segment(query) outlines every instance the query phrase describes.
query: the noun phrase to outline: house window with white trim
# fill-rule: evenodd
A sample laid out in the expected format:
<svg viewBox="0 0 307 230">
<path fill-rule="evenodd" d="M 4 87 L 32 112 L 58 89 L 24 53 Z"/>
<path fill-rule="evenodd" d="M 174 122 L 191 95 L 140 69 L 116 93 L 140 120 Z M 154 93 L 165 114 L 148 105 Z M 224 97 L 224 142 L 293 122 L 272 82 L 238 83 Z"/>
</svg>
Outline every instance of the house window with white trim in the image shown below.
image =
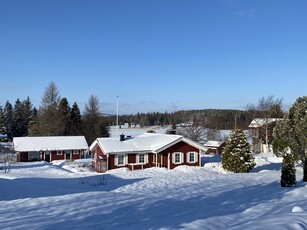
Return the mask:
<svg viewBox="0 0 307 230">
<path fill-rule="evenodd" d="M 173 163 L 176 164 L 181 164 L 183 161 L 183 154 L 180 152 L 177 152 L 173 153 Z"/>
<path fill-rule="evenodd" d="M 137 157 L 137 163 L 143 163 L 143 164 L 147 163 L 147 154 L 138 154 Z"/>
<path fill-rule="evenodd" d="M 118 162 L 116 162 L 118 166 L 123 165 L 125 165 L 125 155 L 117 155 L 117 160 L 116 161 Z"/>
<path fill-rule="evenodd" d="M 62 155 L 62 151 L 57 151 L 57 155 Z"/>
<path fill-rule="evenodd" d="M 79 154 L 79 151 L 77 150 L 73 150 L 73 154 Z"/>
<path fill-rule="evenodd" d="M 145 155 L 143 154 L 139 154 L 139 163 L 145 163 Z"/>
<path fill-rule="evenodd" d="M 196 161 L 196 152 L 188 152 L 188 154 L 187 158 L 189 163 L 195 163 Z"/>
</svg>

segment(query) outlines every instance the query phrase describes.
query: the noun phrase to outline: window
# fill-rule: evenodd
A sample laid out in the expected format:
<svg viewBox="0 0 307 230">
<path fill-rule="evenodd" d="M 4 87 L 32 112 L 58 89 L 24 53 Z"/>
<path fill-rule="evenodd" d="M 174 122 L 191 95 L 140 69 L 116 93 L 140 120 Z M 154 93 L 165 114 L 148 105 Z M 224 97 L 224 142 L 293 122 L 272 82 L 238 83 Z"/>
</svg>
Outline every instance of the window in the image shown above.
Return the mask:
<svg viewBox="0 0 307 230">
<path fill-rule="evenodd" d="M 40 159 L 40 155 L 39 152 L 36 152 L 32 151 L 34 152 L 29 152 L 28 155 L 28 160 L 31 161 L 35 161 Z"/>
<path fill-rule="evenodd" d="M 182 157 L 183 159 L 182 154 L 181 152 L 176 152 L 174 153 L 173 154 L 173 162 L 174 164 L 178 164 L 182 163 L 183 160 Z"/>
<path fill-rule="evenodd" d="M 50 155 L 50 151 L 45 151 L 45 155 Z"/>
<path fill-rule="evenodd" d="M 62 155 L 62 151 L 57 151 L 57 155 Z"/>
<path fill-rule="evenodd" d="M 140 154 L 139 157 L 139 163 L 145 163 L 145 155 L 144 154 Z"/>
<path fill-rule="evenodd" d="M 147 163 L 147 157 L 146 156 L 148 155 L 142 154 L 138 154 L 137 157 L 137 163 Z"/>
<path fill-rule="evenodd" d="M 188 157 L 187 155 L 188 159 L 188 162 L 193 163 L 197 162 L 196 161 L 196 152 L 188 152 Z"/>
<path fill-rule="evenodd" d="M 117 165 L 124 165 L 125 156 L 123 155 L 117 155 Z"/>
<path fill-rule="evenodd" d="M 79 151 L 77 150 L 73 150 L 73 154 L 79 154 Z"/>
</svg>

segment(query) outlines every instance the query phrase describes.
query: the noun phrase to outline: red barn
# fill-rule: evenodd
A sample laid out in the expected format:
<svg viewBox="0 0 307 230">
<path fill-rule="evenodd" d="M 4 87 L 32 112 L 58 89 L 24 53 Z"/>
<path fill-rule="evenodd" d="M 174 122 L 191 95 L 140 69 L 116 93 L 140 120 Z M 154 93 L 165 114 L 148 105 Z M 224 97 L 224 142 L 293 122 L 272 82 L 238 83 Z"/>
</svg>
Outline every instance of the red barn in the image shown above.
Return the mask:
<svg viewBox="0 0 307 230">
<path fill-rule="evenodd" d="M 200 153 L 206 150 L 204 146 L 179 135 L 160 134 L 150 133 L 146 133 L 133 138 L 126 138 L 122 134 L 120 139 L 114 138 L 97 138 L 89 148 L 94 156 L 92 163 L 97 172 L 104 172 L 111 169 L 126 167 L 131 170 L 148 168 L 153 167 L 164 167 L 170 169 L 172 169 L 180 165 L 196 166 L 200 166 L 201 163 L 200 158 Z"/>
<path fill-rule="evenodd" d="M 17 154 L 17 160 L 22 162 L 43 160 L 50 162 L 54 160 L 69 160 L 80 159 L 84 153 L 88 150 L 88 146 L 84 136 L 46 136 L 42 137 L 17 137 L 13 138 L 13 147 Z"/>
</svg>

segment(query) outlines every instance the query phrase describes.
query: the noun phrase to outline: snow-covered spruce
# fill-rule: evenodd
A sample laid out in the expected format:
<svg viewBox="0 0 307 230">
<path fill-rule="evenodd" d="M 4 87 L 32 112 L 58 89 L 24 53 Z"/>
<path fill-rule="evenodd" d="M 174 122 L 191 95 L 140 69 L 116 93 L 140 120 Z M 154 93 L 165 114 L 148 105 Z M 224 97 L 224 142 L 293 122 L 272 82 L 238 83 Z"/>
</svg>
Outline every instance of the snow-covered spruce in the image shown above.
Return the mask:
<svg viewBox="0 0 307 230">
<path fill-rule="evenodd" d="M 252 169 L 254 168 L 255 164 L 253 156 L 251 152 L 249 144 L 244 134 L 243 130 L 239 129 L 237 129 L 232 132 L 231 133 L 229 138 L 226 143 L 226 145 L 223 151 L 222 158 L 222 167 L 227 170 L 237 173 L 243 173 L 248 172 Z"/>
</svg>

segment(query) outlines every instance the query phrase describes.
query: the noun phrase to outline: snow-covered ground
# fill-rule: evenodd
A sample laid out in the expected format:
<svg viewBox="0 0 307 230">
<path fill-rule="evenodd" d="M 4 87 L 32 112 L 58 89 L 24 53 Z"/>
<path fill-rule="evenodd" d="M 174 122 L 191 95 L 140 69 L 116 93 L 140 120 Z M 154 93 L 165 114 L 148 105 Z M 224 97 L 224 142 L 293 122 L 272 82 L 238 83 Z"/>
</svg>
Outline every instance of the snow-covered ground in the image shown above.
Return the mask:
<svg viewBox="0 0 307 230">
<path fill-rule="evenodd" d="M 221 163 L 209 158 L 203 160 L 206 164 L 202 167 L 178 167 L 173 170 L 169 170 L 162 168 L 153 168 L 144 170 L 132 171 L 125 169 L 112 170 L 105 174 L 97 174 L 89 168 L 90 160 L 79 160 L 69 164 L 59 160 L 51 164 L 44 162 L 20 163 L 15 164 L 10 174 L 6 174 L 0 169 L 0 229 L 7 229 L 126 229 L 306 229 L 307 223 L 307 187 L 305 183 L 299 182 L 297 188 L 281 188 L 279 183 L 280 175 L 281 159 L 269 153 L 256 156 L 257 167 L 251 172 L 246 174 L 235 174 L 224 171 L 221 167 Z M 297 179 L 302 180 L 302 169 L 297 167 Z"/>
</svg>

